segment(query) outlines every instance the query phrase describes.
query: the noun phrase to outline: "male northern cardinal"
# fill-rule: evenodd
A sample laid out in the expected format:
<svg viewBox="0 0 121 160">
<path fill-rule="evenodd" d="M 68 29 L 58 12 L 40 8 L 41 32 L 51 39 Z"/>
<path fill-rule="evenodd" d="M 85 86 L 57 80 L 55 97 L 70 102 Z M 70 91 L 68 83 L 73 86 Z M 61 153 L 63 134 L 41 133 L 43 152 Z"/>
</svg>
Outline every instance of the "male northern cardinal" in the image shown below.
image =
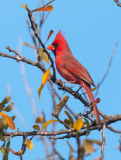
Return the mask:
<svg viewBox="0 0 121 160">
<path fill-rule="evenodd" d="M 91 90 L 91 85 L 95 86 L 93 81 L 90 75 L 83 65 L 73 56 L 66 40 L 62 32 L 60 31 L 59 31 L 55 38 L 55 39 L 51 45 L 47 47 L 47 49 L 52 50 L 55 56 L 55 61 L 57 70 L 62 77 L 68 81 L 64 82 L 64 83 L 68 82 L 81 85 L 86 91 L 88 96 L 90 100 L 90 102 L 95 102 L 94 97 Z M 97 108 L 96 103 L 93 104 L 94 108 L 93 109 L 97 120 L 99 124 L 101 122 L 100 119 L 99 112 Z"/>
</svg>

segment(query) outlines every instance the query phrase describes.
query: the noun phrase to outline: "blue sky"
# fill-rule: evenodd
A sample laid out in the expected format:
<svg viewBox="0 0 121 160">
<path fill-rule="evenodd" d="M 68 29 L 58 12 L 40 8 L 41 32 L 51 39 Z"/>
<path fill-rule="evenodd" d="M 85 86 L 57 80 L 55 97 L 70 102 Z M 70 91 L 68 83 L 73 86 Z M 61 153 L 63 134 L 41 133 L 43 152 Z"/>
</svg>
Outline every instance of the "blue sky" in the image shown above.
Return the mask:
<svg viewBox="0 0 121 160">
<path fill-rule="evenodd" d="M 113 0 L 101 1 L 90 0 L 86 1 L 79 1 L 81 0 L 73 1 L 56 0 L 53 3 L 54 9 L 50 14 L 47 20 L 42 27 L 42 41 L 45 42 L 48 34 L 51 29 L 53 29 L 54 33 L 48 41 L 46 47 L 54 40 L 55 36 L 60 29 L 63 31 L 73 54 L 85 67 L 89 72 L 96 84 L 101 81 L 106 71 L 112 54 L 116 43 L 119 41 L 116 52 L 111 65 L 108 75 L 100 88 L 98 95 L 101 101 L 98 105 L 99 109 L 103 111 L 105 114 L 112 115 L 119 114 L 121 111 L 120 107 L 121 75 L 120 71 L 121 65 L 121 24 L 120 20 L 121 8 L 116 5 Z M 10 1 L 1 1 L 0 10 L 1 27 L 0 32 L 1 45 L 0 46 L 0 52 L 2 52 L 14 55 L 13 53 L 9 53 L 5 48 L 9 45 L 12 49 L 17 50 L 21 38 L 22 41 L 34 45 L 29 34 L 26 22 L 27 12 L 22 6 L 22 4 L 27 4 L 28 8 L 35 9 L 38 5 L 39 1 L 37 0 L 33 1 L 25 0 L 18 1 L 12 0 Z M 13 101 L 17 110 L 21 114 L 31 130 L 34 123 L 30 100 L 25 88 L 21 74 L 20 66 L 20 62 L 18 63 L 11 59 L 0 57 L 0 76 L 1 74 L 0 83 L 0 102 L 8 95 L 7 86 L 9 84 L 11 89 Z M 36 106 L 40 112 L 45 111 L 46 116 L 46 120 L 51 119 L 52 103 L 52 97 L 47 85 L 43 88 L 41 96 L 41 101 L 39 103 L 37 91 L 41 84 L 42 74 L 38 68 L 25 64 L 24 64 L 27 80 L 31 87 Z M 112 159 L 117 159 L 121 156 L 118 150 L 116 150 L 114 146 L 119 146 L 119 134 L 116 134 L 106 129 L 106 143 L 104 155 L 105 155 L 105 160 Z M 34 159 L 45 156 L 45 149 L 43 146 L 43 142 L 33 138 L 34 149 L 31 151 L 27 150 L 22 159 Z M 84 105 L 79 101 L 70 96 L 68 103 L 67 103 L 75 113 L 84 112 Z M 66 160 L 67 158 L 68 160 L 69 150 L 65 140 L 57 140 L 56 145 L 58 150 Z M 37 61 L 33 50 L 23 45 L 21 52 L 22 56 L 33 61 Z M 17 137 L 12 139 L 11 144 L 11 148 L 17 151 L 21 149 L 22 137 Z M 87 138 L 101 140 L 102 136 L 101 132 L 93 131 Z M 96 145 L 97 151 L 90 156 L 85 157 L 86 160 L 93 159 L 100 156 L 101 148 Z M 17 117 L 16 118 L 15 123 L 17 128 L 21 131 L 26 131 L 26 129 Z M 76 150 L 76 140 L 72 138 L 69 141 Z M 121 121 L 111 125 L 120 130 Z M 20 158 L 10 153 L 9 155 L 9 159 L 14 159 L 19 160 Z M 70 95 L 67 93 L 63 95 L 63 91 L 58 91 L 57 86 L 54 85 L 59 94 L 63 96 Z M 60 118 L 64 120 L 66 116 L 63 108 Z M 59 130 L 64 127 L 58 123 L 55 130 Z M 8 115 L 16 115 L 12 110 Z M 60 76 L 57 72 L 57 78 L 60 79 Z M 38 16 L 35 22 L 38 23 Z M 75 91 L 78 87 L 77 85 L 74 89 Z M 51 131 L 51 126 L 47 128 Z M 3 156 L 0 152 L 0 158 Z M 81 140 L 85 139 L 84 135 Z M 50 65 L 46 65 L 47 69 Z M 49 1 L 45 1 L 46 4 Z"/>
</svg>

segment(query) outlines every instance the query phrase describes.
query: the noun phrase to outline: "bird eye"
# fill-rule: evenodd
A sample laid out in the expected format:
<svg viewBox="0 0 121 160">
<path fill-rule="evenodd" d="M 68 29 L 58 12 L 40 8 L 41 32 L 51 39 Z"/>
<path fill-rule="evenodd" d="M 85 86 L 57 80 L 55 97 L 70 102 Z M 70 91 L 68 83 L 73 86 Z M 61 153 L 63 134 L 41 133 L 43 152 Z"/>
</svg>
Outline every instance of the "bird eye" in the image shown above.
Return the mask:
<svg viewBox="0 0 121 160">
<path fill-rule="evenodd" d="M 59 45 L 60 44 L 56 44 L 57 48 Z"/>
<path fill-rule="evenodd" d="M 57 42 L 56 44 L 52 44 L 55 48 L 56 49 L 59 45 Z"/>
</svg>

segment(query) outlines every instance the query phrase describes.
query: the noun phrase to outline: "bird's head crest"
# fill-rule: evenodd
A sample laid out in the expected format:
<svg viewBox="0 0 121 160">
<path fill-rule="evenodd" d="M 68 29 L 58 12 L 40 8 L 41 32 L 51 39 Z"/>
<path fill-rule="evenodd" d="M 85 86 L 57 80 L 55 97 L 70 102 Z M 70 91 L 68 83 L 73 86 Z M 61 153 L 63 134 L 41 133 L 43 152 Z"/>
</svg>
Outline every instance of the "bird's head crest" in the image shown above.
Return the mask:
<svg viewBox="0 0 121 160">
<path fill-rule="evenodd" d="M 67 43 L 67 42 L 62 31 L 60 30 L 57 34 L 54 41 L 53 40 L 53 44 L 57 44 L 61 45 Z"/>
</svg>

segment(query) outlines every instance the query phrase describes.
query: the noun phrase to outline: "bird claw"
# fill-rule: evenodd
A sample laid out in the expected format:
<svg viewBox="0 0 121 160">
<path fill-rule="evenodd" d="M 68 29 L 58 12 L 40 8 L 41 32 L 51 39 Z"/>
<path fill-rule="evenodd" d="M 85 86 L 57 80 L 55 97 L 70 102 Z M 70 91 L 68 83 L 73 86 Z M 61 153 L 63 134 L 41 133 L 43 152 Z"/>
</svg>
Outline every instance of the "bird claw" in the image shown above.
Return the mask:
<svg viewBox="0 0 121 160">
<path fill-rule="evenodd" d="M 59 89 L 63 89 L 65 87 L 65 83 L 62 81 L 61 80 L 62 84 L 62 87 L 57 88 Z"/>
<path fill-rule="evenodd" d="M 75 93 L 74 97 L 76 100 L 79 95 L 78 91 L 78 89 Z"/>
<path fill-rule="evenodd" d="M 79 95 L 78 91 L 83 87 L 81 85 L 79 88 L 75 93 L 74 98 L 76 99 Z"/>
</svg>

